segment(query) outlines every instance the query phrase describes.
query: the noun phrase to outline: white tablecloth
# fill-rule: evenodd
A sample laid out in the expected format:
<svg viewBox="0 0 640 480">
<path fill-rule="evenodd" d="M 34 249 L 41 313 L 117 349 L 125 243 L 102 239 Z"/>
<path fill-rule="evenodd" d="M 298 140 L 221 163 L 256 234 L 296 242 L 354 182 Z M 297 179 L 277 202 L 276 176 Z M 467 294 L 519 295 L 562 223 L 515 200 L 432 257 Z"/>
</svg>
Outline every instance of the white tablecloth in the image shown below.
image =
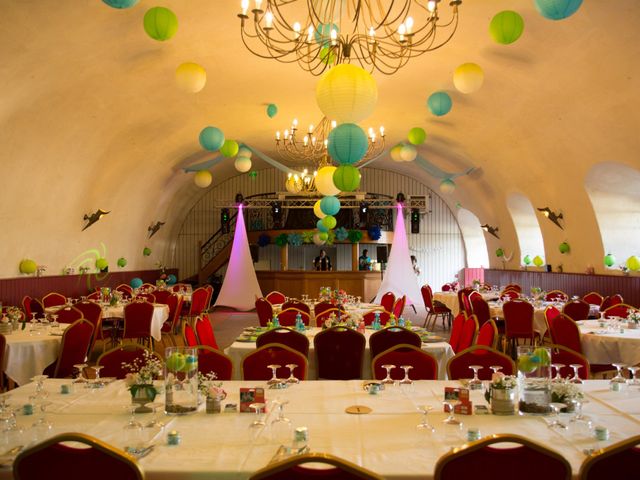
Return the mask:
<svg viewBox="0 0 640 480">
<path fill-rule="evenodd" d="M 432 479 L 435 462 L 454 445 L 461 445 L 464 440 L 445 437 L 441 404 L 444 386 L 458 386 L 458 382 L 430 381 L 415 382 L 410 388 L 392 387 L 375 396 L 369 395 L 362 390 L 361 381 L 302 382 L 286 390 L 266 390 L 267 401 L 280 397 L 290 401 L 284 411 L 294 427 L 307 426 L 309 434 L 309 445 L 312 451 L 330 453 L 367 468 L 391 480 Z M 139 462 L 148 480 L 245 479 L 270 461 L 280 444 L 270 439 L 270 429 L 263 430 L 255 443 L 249 440 L 248 425 L 255 419 L 253 414 L 228 413 L 208 415 L 201 411 L 189 416 L 165 417 L 170 423 L 164 430 L 178 430 L 182 440 L 180 446 L 166 446 L 166 433 L 158 434 L 154 441 L 158 446 Z M 58 393 L 61 380 L 47 380 L 46 385 L 50 391 L 47 417 L 54 425 L 53 434 L 69 431 L 88 433 L 119 447 L 124 445 L 123 432 L 128 416 L 123 407 L 131 400 L 122 382 L 116 382 L 101 390 L 76 389 L 70 396 Z M 546 418 L 534 416 L 509 416 L 476 415 L 458 417 L 464 422 L 463 433 L 470 427 L 478 427 L 483 435 L 515 432 L 558 452 L 571 463 L 574 480 L 585 457 L 581 451 L 594 445 L 590 436 L 573 428 L 565 432 L 547 428 Z M 629 392 L 608 392 L 607 381 L 589 381 L 585 386 L 589 396 L 583 411 L 598 425 L 606 425 L 611 434 L 610 443 L 632 436 L 640 430 L 640 391 L 637 387 Z M 420 432 L 415 428 L 422 417 L 415 408 L 425 404 L 435 407 L 429 418 L 436 431 L 432 436 Z M 225 382 L 224 387 L 230 395 L 225 402 L 239 402 L 239 386 L 261 386 L 260 382 Z M 21 406 L 34 391 L 33 383 L 12 392 L 10 403 Z M 357 404 L 372 407 L 370 415 L 348 415 L 344 408 Z M 34 421 L 34 417 L 19 414 L 18 424 L 28 429 Z M 11 469 L 0 469 L 0 479 L 11 479 Z M 147 423 L 153 414 L 136 415 L 139 421 Z M 472 399 L 483 402 L 481 394 Z"/>
<path fill-rule="evenodd" d="M 438 377 L 442 379 L 446 378 L 446 366 L 449 359 L 455 355 L 449 343 L 445 342 L 438 342 L 436 343 L 426 343 L 422 345 L 422 349 L 435 357 L 438 364 Z M 252 351 L 256 348 L 255 343 L 251 342 L 240 342 L 236 341 L 230 346 L 224 352 L 232 358 L 234 366 L 234 379 L 241 380 L 241 365 L 243 357 Z M 307 378 L 312 380 L 317 378 L 317 361 L 313 341 L 313 337 L 322 329 L 314 327 L 307 331 L 307 335 L 310 343 L 309 356 L 309 369 Z M 374 331 L 367 328 L 365 332 L 366 342 L 364 357 L 363 374 L 363 378 L 367 379 L 372 378 L 371 367 L 371 363 L 372 359 L 369 347 L 369 338 Z"/>
<path fill-rule="evenodd" d="M 169 317 L 169 306 L 162 304 L 154 304 L 154 311 L 151 326 L 151 336 L 157 341 L 161 341 L 161 329 L 163 324 Z M 103 318 L 124 318 L 124 305 L 118 305 L 116 306 L 103 306 Z"/>
<path fill-rule="evenodd" d="M 30 335 L 30 327 L 28 323 L 25 330 L 18 330 L 6 335 L 7 347 L 5 353 L 5 372 L 8 377 L 19 385 L 23 385 L 29 382 L 33 376 L 41 374 L 46 367 L 57 359 L 60 348 L 62 335 L 50 335 L 45 332 L 40 335 Z"/>
<path fill-rule="evenodd" d="M 580 321 L 581 343 L 583 353 L 592 364 L 600 364 L 623 363 L 627 365 L 636 365 L 640 364 L 640 329 L 630 329 L 624 328 L 624 333 L 617 331 L 611 332 L 604 328 L 599 327 L 599 322 L 596 320 Z"/>
</svg>

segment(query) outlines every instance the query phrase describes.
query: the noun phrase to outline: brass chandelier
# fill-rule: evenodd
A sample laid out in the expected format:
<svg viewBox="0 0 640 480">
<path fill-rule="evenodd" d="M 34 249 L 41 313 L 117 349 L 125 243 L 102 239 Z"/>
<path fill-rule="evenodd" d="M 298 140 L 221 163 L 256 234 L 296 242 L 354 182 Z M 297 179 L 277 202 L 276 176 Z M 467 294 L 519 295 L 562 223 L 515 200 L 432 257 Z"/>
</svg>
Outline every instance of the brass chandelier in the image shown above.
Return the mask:
<svg viewBox="0 0 640 480">
<path fill-rule="evenodd" d="M 450 0 L 446 20 L 441 22 L 441 0 L 254 0 L 250 10 L 250 0 L 241 0 L 241 38 L 247 49 L 257 56 L 286 63 L 296 62 L 305 70 L 315 75 L 319 75 L 332 65 L 344 63 L 356 63 L 366 70 L 376 70 L 384 74 L 393 74 L 408 63 L 410 59 L 439 48 L 449 42 L 454 35 L 458 25 L 458 7 L 463 0 Z"/>
</svg>

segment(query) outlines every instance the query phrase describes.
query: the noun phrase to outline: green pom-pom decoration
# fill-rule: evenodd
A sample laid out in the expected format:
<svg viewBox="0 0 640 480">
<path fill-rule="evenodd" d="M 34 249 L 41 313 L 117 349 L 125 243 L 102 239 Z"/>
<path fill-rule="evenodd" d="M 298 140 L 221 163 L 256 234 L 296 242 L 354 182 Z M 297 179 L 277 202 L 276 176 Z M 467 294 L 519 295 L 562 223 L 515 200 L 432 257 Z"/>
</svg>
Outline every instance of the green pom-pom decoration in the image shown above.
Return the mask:
<svg viewBox="0 0 640 480">
<path fill-rule="evenodd" d="M 362 240 L 363 235 L 362 231 L 353 229 L 348 231 L 348 238 L 351 243 L 358 243 Z"/>
<path fill-rule="evenodd" d="M 288 244 L 288 235 L 284 233 L 282 233 L 275 238 L 274 242 L 277 246 L 282 247 Z"/>
</svg>

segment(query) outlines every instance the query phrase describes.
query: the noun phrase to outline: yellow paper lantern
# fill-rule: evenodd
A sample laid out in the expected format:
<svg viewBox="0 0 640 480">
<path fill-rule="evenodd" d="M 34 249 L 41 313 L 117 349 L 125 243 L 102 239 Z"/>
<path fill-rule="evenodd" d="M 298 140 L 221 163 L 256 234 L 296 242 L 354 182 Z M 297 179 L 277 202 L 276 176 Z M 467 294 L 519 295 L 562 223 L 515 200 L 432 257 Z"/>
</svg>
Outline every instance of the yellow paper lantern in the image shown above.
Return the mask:
<svg viewBox="0 0 640 480">
<path fill-rule="evenodd" d="M 335 185 L 333 181 L 333 175 L 337 167 L 333 166 L 326 166 L 319 169 L 315 180 L 315 184 L 318 191 L 319 192 L 324 195 L 336 195 L 341 192 Z"/>
<path fill-rule="evenodd" d="M 640 270 L 640 259 L 636 256 L 630 256 L 626 261 L 626 266 L 629 270 L 633 271 L 637 271 Z"/>
<path fill-rule="evenodd" d="M 302 187 L 302 183 L 300 177 L 296 175 L 289 175 L 285 183 L 285 187 L 288 192 L 293 193 L 298 193 L 301 191 Z"/>
<path fill-rule="evenodd" d="M 206 170 L 199 170 L 194 176 L 194 182 L 197 186 L 201 188 L 205 188 L 209 186 L 212 182 L 212 175 L 210 171 Z"/>
<path fill-rule="evenodd" d="M 390 155 L 392 159 L 393 160 L 397 162 L 402 162 L 403 160 L 401 153 L 403 148 L 403 144 L 399 144 L 395 146 L 390 150 Z"/>
<path fill-rule="evenodd" d="M 535 256 L 533 260 L 534 265 L 538 267 L 540 267 L 544 264 L 544 260 L 539 256 Z"/>
<path fill-rule="evenodd" d="M 483 83 L 484 75 L 482 68 L 478 65 L 474 63 L 466 63 L 457 67 L 454 72 L 453 81 L 456 89 L 463 93 L 468 94 L 479 90 Z"/>
<path fill-rule="evenodd" d="M 315 202 L 313 209 L 315 216 L 319 218 L 320 219 L 324 218 L 327 215 L 323 213 L 320 207 L 321 200 L 319 200 Z"/>
<path fill-rule="evenodd" d="M 373 112 L 377 103 L 378 95 L 377 85 L 371 74 L 359 67 L 349 64 L 340 64 L 327 71 L 318 82 L 316 88 L 316 98 L 319 108 L 328 119 L 336 120 L 338 124 L 347 123 L 357 123 L 369 117 Z"/>
<path fill-rule="evenodd" d="M 183 91 L 191 93 L 196 93 L 202 90 L 206 83 L 206 72 L 204 68 L 196 63 L 187 62 L 180 65 L 176 70 L 175 76 L 177 85 Z"/>
</svg>

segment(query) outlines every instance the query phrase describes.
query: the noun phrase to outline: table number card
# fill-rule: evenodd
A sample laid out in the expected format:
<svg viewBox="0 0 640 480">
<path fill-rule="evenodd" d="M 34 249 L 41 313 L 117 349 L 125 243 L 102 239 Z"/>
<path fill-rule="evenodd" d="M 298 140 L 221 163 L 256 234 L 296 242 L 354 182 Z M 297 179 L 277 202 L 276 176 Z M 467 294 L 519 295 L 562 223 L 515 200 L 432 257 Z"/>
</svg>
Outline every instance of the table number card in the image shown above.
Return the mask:
<svg viewBox="0 0 640 480">
<path fill-rule="evenodd" d="M 265 403 L 265 397 L 264 388 L 258 387 L 253 388 L 240 388 L 240 412 L 245 412 L 256 413 L 250 407 L 251 404 L 256 403 Z M 265 409 L 266 412 L 266 406 Z"/>
</svg>

